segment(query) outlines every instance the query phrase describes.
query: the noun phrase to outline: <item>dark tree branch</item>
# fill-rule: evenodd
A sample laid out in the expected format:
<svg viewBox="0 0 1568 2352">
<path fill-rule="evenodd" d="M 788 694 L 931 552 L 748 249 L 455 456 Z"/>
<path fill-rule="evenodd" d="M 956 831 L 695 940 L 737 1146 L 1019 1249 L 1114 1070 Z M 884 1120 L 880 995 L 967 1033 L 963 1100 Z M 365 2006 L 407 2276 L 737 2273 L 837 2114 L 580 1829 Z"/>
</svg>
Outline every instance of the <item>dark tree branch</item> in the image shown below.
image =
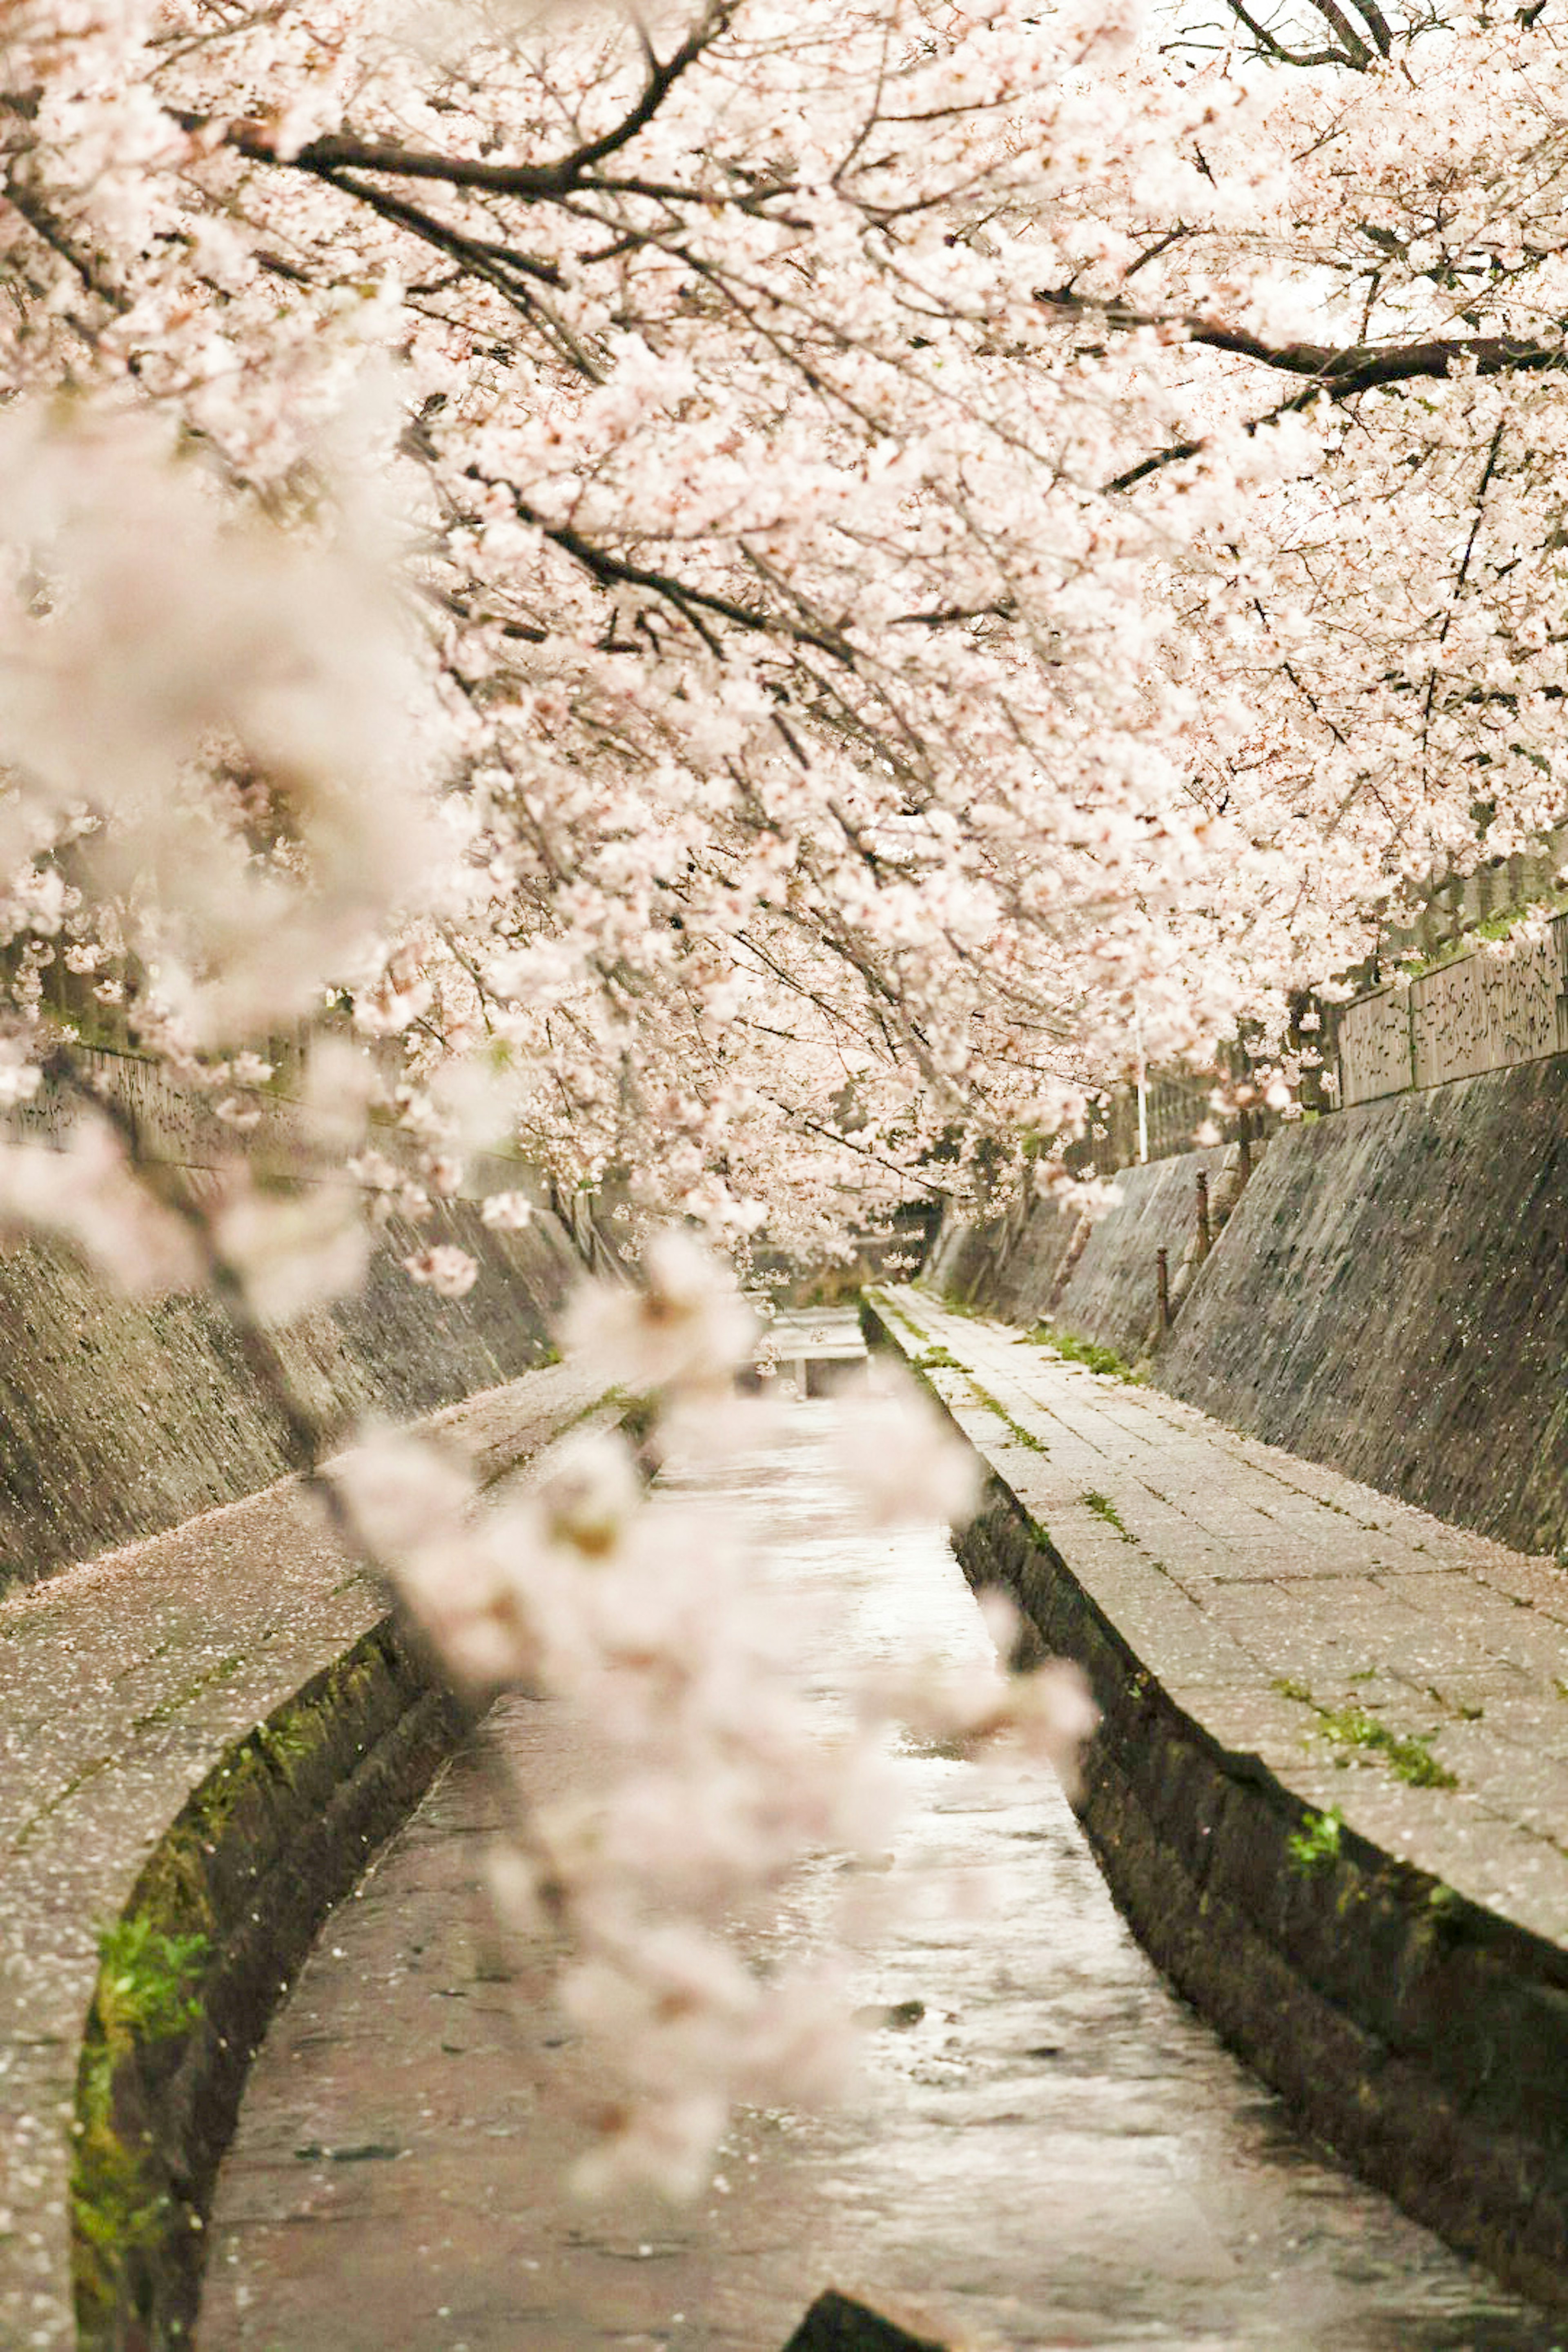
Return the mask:
<svg viewBox="0 0 1568 2352">
<path fill-rule="evenodd" d="M 1252 37 L 1260 53 L 1279 63 L 1296 68 L 1334 66 L 1363 71 L 1371 61 L 1372 52 L 1367 43 L 1340 18 L 1344 29 L 1343 46 L 1308 51 L 1292 50 L 1247 9 L 1244 0 L 1226 0 L 1231 11 Z M 1332 15 L 1341 16 L 1337 7 Z"/>
<path fill-rule="evenodd" d="M 547 522 L 519 498 L 517 514 L 578 562 L 602 587 L 642 587 L 675 607 L 711 646 L 716 645 L 703 616 L 722 620 L 753 634 L 774 635 L 798 646 L 809 646 L 851 667 L 857 658 L 853 646 L 838 632 L 818 629 L 778 614 L 757 611 L 732 599 L 614 555 L 567 525 Z"/>
<path fill-rule="evenodd" d="M 478 160 L 447 157 L 358 139 L 348 133 L 331 134 L 310 142 L 290 156 L 278 153 L 274 131 L 264 122 L 240 121 L 220 125 L 225 143 L 251 160 L 326 174 L 351 168 L 404 178 L 423 178 L 535 199 L 560 196 L 578 187 L 595 166 L 630 142 L 651 122 L 675 84 L 728 26 L 742 0 L 711 0 L 681 45 L 661 64 L 648 49 L 649 74 L 639 99 L 613 128 L 549 164 L 489 165 Z M 171 109 L 171 118 L 190 132 L 213 129 L 213 117 Z"/>
<path fill-rule="evenodd" d="M 1300 342 L 1272 343 L 1253 333 L 1197 314 L 1162 315 L 1139 311 L 1114 302 L 1097 301 L 1064 289 L 1040 289 L 1035 297 L 1043 306 L 1065 317 L 1091 319 L 1110 331 L 1177 332 L 1188 342 L 1248 359 L 1285 373 L 1312 380 L 1314 386 L 1337 401 L 1387 385 L 1415 380 L 1443 380 L 1459 367 L 1471 366 L 1479 376 L 1531 373 L 1563 365 L 1568 357 L 1562 339 L 1547 341 L 1504 336 L 1477 335 L 1383 345 L 1361 343 L 1338 347 Z"/>
</svg>

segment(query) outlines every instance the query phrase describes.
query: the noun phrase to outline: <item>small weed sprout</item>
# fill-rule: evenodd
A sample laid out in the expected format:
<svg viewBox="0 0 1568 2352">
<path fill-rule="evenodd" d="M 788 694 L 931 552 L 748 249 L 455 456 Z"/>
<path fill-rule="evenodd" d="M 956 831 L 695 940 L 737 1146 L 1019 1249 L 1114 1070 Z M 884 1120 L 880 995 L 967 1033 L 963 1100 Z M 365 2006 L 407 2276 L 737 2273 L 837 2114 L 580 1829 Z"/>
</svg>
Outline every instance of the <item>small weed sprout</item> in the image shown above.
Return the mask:
<svg viewBox="0 0 1568 2352">
<path fill-rule="evenodd" d="M 1118 1533 L 1124 1543 L 1135 1543 L 1138 1539 L 1127 1528 L 1111 1499 L 1099 1491 L 1088 1491 L 1079 1498 L 1086 1507 Z"/>
<path fill-rule="evenodd" d="M 1339 1808 L 1334 1807 L 1321 1812 L 1307 1811 L 1301 1826 L 1290 1834 L 1287 1844 L 1293 1869 L 1305 1875 L 1327 1868 L 1340 1858 L 1342 1815 Z"/>
</svg>

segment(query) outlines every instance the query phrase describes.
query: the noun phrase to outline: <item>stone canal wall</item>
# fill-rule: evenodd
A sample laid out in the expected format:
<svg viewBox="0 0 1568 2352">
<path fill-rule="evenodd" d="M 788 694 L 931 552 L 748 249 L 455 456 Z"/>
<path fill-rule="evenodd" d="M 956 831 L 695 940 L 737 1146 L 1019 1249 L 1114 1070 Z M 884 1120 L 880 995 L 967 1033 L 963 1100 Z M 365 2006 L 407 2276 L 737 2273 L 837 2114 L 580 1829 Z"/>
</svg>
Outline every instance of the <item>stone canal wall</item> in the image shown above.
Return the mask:
<svg viewBox="0 0 1568 2352">
<path fill-rule="evenodd" d="M 1200 1223 L 1199 1181 L 1205 1187 L 1210 1244 L 1221 1233 L 1240 1190 L 1242 1173 L 1237 1146 L 1178 1154 L 1118 1171 L 1113 1206 L 1093 1210 L 1067 1205 L 1049 1195 L 1016 1204 L 1010 1213 L 979 1227 L 949 1224 L 942 1233 L 926 1271 L 926 1279 L 944 1295 L 1028 1328 L 1046 1321 L 1136 1363 L 1149 1355 L 1160 1338 L 1158 1258 L 1164 1252 L 1170 1307 L 1177 1311 L 1205 1256 Z"/>
<path fill-rule="evenodd" d="M 195 1514 L 268 1485 L 290 1467 L 281 1421 L 257 1390 L 223 1315 L 204 1298 L 182 1295 L 150 1301 L 118 1298 L 65 1251 L 29 1244 L 0 1258 L 0 1590 L 33 1580 L 57 1568 L 174 1526 Z M 333 1423 L 368 1413 L 401 1423 L 503 1381 L 547 1359 L 551 1322 L 582 1263 L 567 1233 L 546 1210 L 516 1235 L 487 1232 L 472 1202 L 446 1203 L 416 1227 L 397 1222 L 387 1227 L 363 1290 L 299 1318 L 283 1335 L 281 1349 L 301 1393 Z M 411 1285 L 398 1260 L 434 1243 L 456 1243 L 479 1260 L 480 1277 L 465 1299 L 444 1300 Z"/>
<path fill-rule="evenodd" d="M 65 1249 L 30 1242 L 6 1249 L 0 1236 L 0 1592 L 34 1580 L 58 1568 L 156 1533 L 266 1486 L 290 1468 L 282 1423 L 256 1387 L 225 1318 L 204 1297 L 176 1295 L 153 1300 L 120 1297 Z M 505 1381 L 549 1359 L 552 1321 L 585 1259 L 602 1260 L 604 1244 L 584 1213 L 569 1231 L 537 1180 L 515 1162 L 489 1157 L 472 1164 L 465 1192 L 521 1189 L 535 1201 L 533 1222 L 515 1234 L 487 1230 L 473 1197 L 440 1202 L 416 1224 L 397 1217 L 384 1227 L 361 1290 L 299 1318 L 281 1334 L 279 1347 L 300 1393 L 331 1428 L 369 1415 L 403 1423 Z M 111 1096 L 132 1128 L 140 1159 L 186 1171 L 192 1183 L 206 1183 L 233 1151 L 233 1135 L 181 1095 L 155 1066 L 132 1055 L 87 1055 L 89 1078 Z M 252 1164 L 279 1180 L 309 1185 L 321 1160 L 323 1115 L 280 1097 L 258 1095 Z M 479 1279 L 462 1300 L 443 1299 L 413 1286 L 399 1261 L 437 1244 L 455 1244 L 479 1262 Z M 71 1114 L 47 1088 L 10 1124 L 22 1140 L 58 1143 Z"/>
<path fill-rule="evenodd" d="M 1517 1663 L 1516 1623 L 1532 1626 L 1531 1656 L 1554 1663 L 1562 1617 L 1537 1612 L 1528 1593 L 1563 1605 L 1555 1572 L 1376 1507 L 1364 1489 L 1258 1451 L 1173 1404 L 946 1312 L 917 1291 L 870 1293 L 864 1313 L 868 1339 L 904 1357 L 977 1454 L 986 1477 L 981 1510 L 953 1538 L 971 1586 L 1009 1592 L 1024 1622 L 1016 1663 L 1065 1655 L 1086 1671 L 1102 1717 L 1073 1801 L 1112 1891 L 1139 1939 L 1183 1992 L 1321 2138 L 1418 2218 L 1540 2302 L 1568 2307 L 1568 1966 L 1560 1881 L 1545 1885 L 1563 1855 L 1539 1827 L 1542 1807 L 1513 1800 L 1527 1751 L 1509 1744 L 1504 1723 L 1516 1685 L 1552 1704 Z M 1350 1724 L 1386 1759 L 1404 1707 L 1425 1703 L 1428 1725 L 1451 1667 L 1489 1696 L 1406 1748 L 1396 1773 L 1332 1743 Z M 1482 1741 L 1510 1792 L 1493 1811 L 1480 1800 Z M 1397 1588 L 1448 1583 L 1426 1627 Z M 1310 1658 L 1318 1698 L 1280 1672 Z M 1439 1765 L 1433 1741 L 1463 1768 Z"/>
<path fill-rule="evenodd" d="M 1223 1223 L 1237 1170 L 1198 1152 L 1123 1171 L 1121 1202 L 1104 1214 L 1069 1270 L 1060 1247 L 1062 1212 L 1048 1202 L 985 1232 L 945 1234 L 928 1277 L 969 1303 L 1027 1326 L 1039 1318 L 1146 1364 L 1153 1382 L 1231 1424 L 1525 1549 L 1555 1550 L 1568 1536 L 1568 1055 L 1559 1055 L 1364 1104 L 1275 1135 Z M 1198 1174 L 1209 1178 L 1214 1248 L 1200 1265 L 1194 1246 Z M 1155 1256 L 1166 1248 L 1174 1303 L 1173 1328 L 1159 1333 Z"/>
<path fill-rule="evenodd" d="M 186 2344 L 205 2246 L 205 2208 L 251 2052 L 327 1909 L 348 1892 L 377 1842 L 396 1825 L 447 1751 L 464 1718 L 384 1612 L 384 1596 L 339 1549 L 310 1495 L 287 1478 L 140 1545 L 0 1599 L 0 1716 L 6 1761 L 0 1802 L 0 2145 L 8 2225 L 0 2234 L 0 2345 L 47 2352 L 172 2352 Z M 596 1378 L 558 1363 L 443 1411 L 418 1425 L 489 1487 L 602 1411 Z"/>
</svg>

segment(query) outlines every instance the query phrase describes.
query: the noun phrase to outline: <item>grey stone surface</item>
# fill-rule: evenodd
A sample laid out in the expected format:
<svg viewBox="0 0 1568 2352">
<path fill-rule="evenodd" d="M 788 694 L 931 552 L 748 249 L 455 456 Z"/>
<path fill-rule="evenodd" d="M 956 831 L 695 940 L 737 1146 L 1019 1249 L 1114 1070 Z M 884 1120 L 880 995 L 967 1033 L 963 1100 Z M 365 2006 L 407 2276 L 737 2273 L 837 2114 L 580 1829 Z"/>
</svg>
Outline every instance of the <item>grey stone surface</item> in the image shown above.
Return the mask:
<svg viewBox="0 0 1568 2352">
<path fill-rule="evenodd" d="M 31 1243 L 0 1257 L 0 1591 L 116 1544 L 151 1534 L 272 1482 L 289 1467 L 280 1423 L 261 1397 L 221 1313 L 199 1297 L 136 1301 L 115 1297 L 62 1251 Z M 397 1221 L 386 1229 L 363 1290 L 299 1319 L 282 1337 L 282 1351 L 303 1397 L 345 1424 L 363 1412 L 405 1421 L 516 1376 L 546 1356 L 552 1322 L 582 1264 L 563 1227 L 545 1211 L 516 1235 L 488 1232 L 471 1202 L 444 1203 L 418 1228 Z M 480 1262 L 480 1277 L 465 1299 L 445 1301 L 412 1286 L 398 1261 L 435 1242 L 458 1244 Z"/>
<path fill-rule="evenodd" d="M 1218 1418 L 1527 1550 L 1551 1550 L 1568 1537 L 1568 1293 L 1561 1275 L 1568 1242 L 1568 1057 L 1562 1056 L 1344 1112 L 1275 1138 L 1157 1362 L 1160 1384 Z"/>
<path fill-rule="evenodd" d="M 1086 1762 L 1079 1811 L 1121 1907 L 1172 1979 L 1321 2136 L 1415 2214 L 1552 2307 L 1568 2306 L 1568 1848 L 1562 1833 L 1560 1759 L 1549 1753 L 1531 1767 L 1507 1728 L 1509 1712 L 1568 1688 L 1552 1673 L 1562 1624 L 1527 1597 L 1544 1569 L 1337 1480 L 1300 1481 L 1275 1451 L 1150 1398 L 1147 1427 L 1124 1384 L 1097 1432 L 1085 1375 L 999 1326 L 963 1320 L 907 1292 L 872 1300 L 868 1319 L 914 1361 L 992 1468 L 980 1512 L 956 1539 L 971 1583 L 1009 1590 L 1043 1647 L 1078 1658 L 1090 1677 L 1102 1719 Z M 1208 1445 L 1209 1478 L 1194 1488 L 1199 1571 L 1183 1576 L 1184 1548 L 1166 1535 L 1159 1560 L 1139 1544 L 1133 1521 L 1163 1429 L 1177 1443 L 1184 1417 L 1186 1447 Z M 1275 1578 L 1245 1516 L 1266 1517 L 1269 1488 L 1307 1486 L 1336 1534 L 1337 1558 L 1315 1577 Z M 1068 1508 L 1051 1461 L 1009 1444 L 1023 1414 L 1048 1444 L 1060 1418 L 1097 1486 Z M 1191 1620 L 1156 1603 L 1173 1579 L 1251 1664 L 1213 1681 L 1194 1649 Z M 1248 1572 L 1216 1578 L 1210 1557 L 1217 1522 Z M 1528 1642 L 1508 1634 L 1501 1617 L 1534 1624 Z"/>
<path fill-rule="evenodd" d="M 1152 1353 L 1151 1378 L 1177 1398 L 1293 1454 L 1289 1483 L 1302 1496 L 1320 1496 L 1310 1464 L 1320 1464 L 1454 1522 L 1435 1540 L 1444 1559 L 1461 1559 L 1466 1526 L 1532 1553 L 1568 1544 L 1568 1289 L 1561 1276 L 1568 1239 L 1568 1053 L 1370 1103 L 1275 1134 L 1204 1264 L 1189 1271 L 1173 1331 Z M 1195 1178 L 1218 1157 L 1194 1153 L 1121 1172 L 1123 1200 L 1097 1223 L 1051 1310 L 1061 1328 L 1136 1360 L 1152 1338 L 1155 1248 L 1165 1245 L 1173 1281 L 1191 1235 Z M 1031 1261 L 1033 1219 L 984 1230 L 948 1232 L 929 1279 L 941 1291 L 961 1266 L 963 1298 L 1026 1327 L 1047 1309 L 1036 1294 L 1021 1306 L 1018 1269 Z M 1036 1209 L 1049 1257 L 1057 1211 Z M 1377 1498 L 1355 1506 L 1365 1520 L 1382 1507 Z"/>
</svg>

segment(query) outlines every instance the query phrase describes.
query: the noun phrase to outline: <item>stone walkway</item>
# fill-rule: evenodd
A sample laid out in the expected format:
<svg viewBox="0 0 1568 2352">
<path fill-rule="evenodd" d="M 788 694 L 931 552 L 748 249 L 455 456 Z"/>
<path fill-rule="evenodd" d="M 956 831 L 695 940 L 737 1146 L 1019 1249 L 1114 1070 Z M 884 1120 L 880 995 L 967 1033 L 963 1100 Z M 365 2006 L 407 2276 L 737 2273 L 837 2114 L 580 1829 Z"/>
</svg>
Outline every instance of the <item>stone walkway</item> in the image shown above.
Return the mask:
<svg viewBox="0 0 1568 2352">
<path fill-rule="evenodd" d="M 1370 1842 L 1553 1943 L 1568 1943 L 1568 1573 L 1547 1557 L 1522 1556 L 1295 1456 L 1237 1434 L 1155 1389 L 1085 1369 L 1004 1325 L 954 1312 L 907 1286 L 877 1294 L 890 1332 L 1168 1695 L 1226 1748 L 1253 1752 L 1310 1808 L 1337 1811 Z"/>
<path fill-rule="evenodd" d="M 66 2213 L 68 2133 L 83 2023 L 97 1969 L 96 1929 L 119 1913 L 150 1850 L 223 1750 L 346 1649 L 383 1613 L 377 1597 L 331 1543 L 310 1496 L 291 1479 L 0 1602 L 0 2343 L 7 2352 L 47 2352 L 74 2343 Z M 597 1386 L 574 1369 L 544 1369 L 439 1414 L 427 1424 L 468 1455 L 483 1482 L 529 1456 L 593 1403 Z"/>
</svg>

